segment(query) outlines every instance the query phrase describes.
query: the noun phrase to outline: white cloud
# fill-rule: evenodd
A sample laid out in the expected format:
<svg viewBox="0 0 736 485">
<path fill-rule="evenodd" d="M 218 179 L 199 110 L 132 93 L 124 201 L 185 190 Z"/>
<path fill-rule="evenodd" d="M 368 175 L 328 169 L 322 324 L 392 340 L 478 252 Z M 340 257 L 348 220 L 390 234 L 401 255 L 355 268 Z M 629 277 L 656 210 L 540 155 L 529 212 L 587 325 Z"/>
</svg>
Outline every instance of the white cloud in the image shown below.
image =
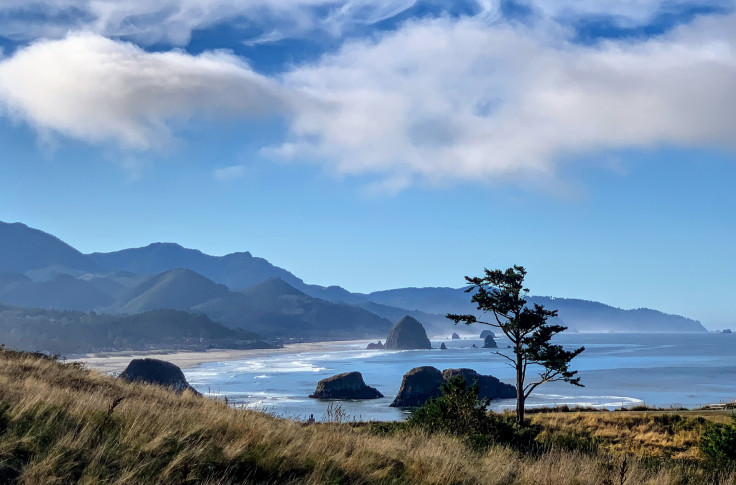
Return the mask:
<svg viewBox="0 0 736 485">
<path fill-rule="evenodd" d="M 241 178 L 246 174 L 245 166 L 241 165 L 233 165 L 230 166 L 218 168 L 213 171 L 213 175 L 215 180 L 222 181 L 227 181 Z"/>
<path fill-rule="evenodd" d="M 320 164 L 331 172 L 342 176 L 375 175 L 378 190 L 400 190 L 418 181 L 429 184 L 554 176 L 559 161 L 610 149 L 667 145 L 736 147 L 736 15 L 703 18 L 661 37 L 644 40 L 619 40 L 584 46 L 572 43 L 557 28 L 498 25 L 492 28 L 479 18 L 443 18 L 405 23 L 397 31 L 347 44 L 335 53 L 272 78 L 257 74 L 240 59 L 228 53 L 212 52 L 194 56 L 181 52 L 150 53 L 130 44 L 91 34 L 74 34 L 60 40 L 39 41 L 0 61 L 0 106 L 45 133 L 60 133 L 96 144 L 114 142 L 140 150 L 161 145 L 170 135 L 174 125 L 195 117 L 285 116 L 289 128 L 283 143 L 266 150 L 274 156 Z M 227 167 L 217 177 L 238 176 L 238 169 Z"/>
<path fill-rule="evenodd" d="M 51 130 L 90 142 L 116 141 L 127 147 L 145 149 L 165 143 L 170 133 L 169 122 L 184 120 L 194 116 L 214 117 L 267 115 L 284 111 L 286 102 L 285 96 L 277 83 L 254 72 L 239 59 L 226 53 L 214 52 L 191 56 L 181 52 L 149 53 L 129 43 L 117 42 L 92 34 L 74 34 L 62 40 L 39 41 L 0 62 L 0 106 L 4 105 L 11 115 L 27 121 L 41 130 Z"/>
<path fill-rule="evenodd" d="M 662 37 L 643 41 L 612 41 L 593 47 L 573 44 L 559 37 L 509 25 L 490 29 L 474 19 L 442 19 L 406 24 L 401 30 L 372 41 L 353 42 L 311 66 L 306 66 L 284 75 L 286 87 L 326 101 L 319 110 L 312 105 L 298 111 L 292 123 L 289 141 L 269 151 L 287 158 L 317 160 L 339 175 L 378 174 L 402 186 L 410 179 L 439 184 L 454 180 L 478 181 L 502 178 L 552 175 L 560 159 L 621 147 L 648 147 L 659 144 L 736 147 L 736 21 L 736 16 L 707 18 Z"/>
</svg>

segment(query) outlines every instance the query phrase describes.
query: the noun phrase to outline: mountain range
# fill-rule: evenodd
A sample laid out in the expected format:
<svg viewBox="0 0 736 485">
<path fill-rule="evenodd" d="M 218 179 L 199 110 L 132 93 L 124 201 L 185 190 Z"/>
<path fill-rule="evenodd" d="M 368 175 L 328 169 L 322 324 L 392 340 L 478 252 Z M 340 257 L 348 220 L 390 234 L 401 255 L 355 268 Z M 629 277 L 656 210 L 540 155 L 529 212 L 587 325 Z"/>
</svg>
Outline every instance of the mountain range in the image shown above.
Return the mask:
<svg viewBox="0 0 736 485">
<path fill-rule="evenodd" d="M 147 246 L 106 253 L 84 254 L 54 236 L 20 223 L 0 223 L 0 302 L 23 307 L 130 315 L 164 309 L 205 315 L 212 321 L 269 338 L 330 339 L 384 337 L 392 322 L 408 314 L 421 321 L 431 334 L 450 334 L 454 328 L 443 316 L 447 313 L 473 313 L 477 311 L 463 288 L 411 288 L 393 289 L 366 294 L 350 292 L 338 286 L 326 287 L 308 284 L 287 270 L 245 252 L 213 256 L 172 243 L 155 243 Z M 559 320 L 575 331 L 630 332 L 706 331 L 697 321 L 648 309 L 624 310 L 601 303 L 583 300 L 533 296 L 528 300 L 559 310 Z"/>
</svg>

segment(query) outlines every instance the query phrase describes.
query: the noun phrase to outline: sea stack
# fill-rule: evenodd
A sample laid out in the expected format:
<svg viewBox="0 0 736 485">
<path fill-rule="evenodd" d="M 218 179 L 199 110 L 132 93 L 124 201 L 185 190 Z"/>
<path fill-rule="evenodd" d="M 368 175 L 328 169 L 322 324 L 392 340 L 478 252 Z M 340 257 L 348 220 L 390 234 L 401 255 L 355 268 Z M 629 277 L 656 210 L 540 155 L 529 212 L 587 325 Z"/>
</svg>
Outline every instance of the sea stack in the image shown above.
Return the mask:
<svg viewBox="0 0 736 485">
<path fill-rule="evenodd" d="M 445 343 L 443 342 L 442 341 L 440 348 L 442 350 L 446 350 L 447 348 Z"/>
<path fill-rule="evenodd" d="M 384 397 L 377 389 L 366 385 L 360 372 L 347 372 L 326 378 L 318 382 L 315 392 L 309 396 L 310 398 L 323 399 L 373 399 Z"/>
<path fill-rule="evenodd" d="M 495 338 L 495 335 L 493 331 L 489 330 L 483 330 L 480 334 L 480 339 L 485 339 L 487 336 L 491 335 L 490 336 Z"/>
<path fill-rule="evenodd" d="M 366 350 L 380 350 L 384 349 L 384 344 L 380 341 L 379 341 L 375 343 L 369 343 L 366 348 Z"/>
<path fill-rule="evenodd" d="M 140 382 L 153 384 L 168 388 L 178 393 L 189 390 L 196 394 L 200 394 L 190 386 L 180 368 L 174 364 L 166 361 L 156 359 L 146 358 L 132 360 L 123 372 L 118 376 L 120 379 L 132 382 Z"/>
<path fill-rule="evenodd" d="M 405 316 L 393 325 L 389 332 L 384 347 L 385 349 L 392 350 L 425 349 L 431 349 L 431 344 L 428 338 L 425 330 L 421 323 L 409 316 Z"/>
<path fill-rule="evenodd" d="M 497 348 L 497 344 L 495 341 L 494 337 L 490 335 L 489 335 L 485 337 L 484 342 L 483 348 Z"/>
<path fill-rule="evenodd" d="M 456 340 L 454 339 L 459 339 L 461 338 L 457 333 L 453 333 L 451 337 L 451 339 Z"/>
<path fill-rule="evenodd" d="M 404 375 L 402 381 L 400 389 L 395 399 L 390 406 L 393 407 L 414 407 L 421 406 L 427 400 L 441 395 L 441 386 L 444 381 L 442 374 L 437 368 L 430 366 L 423 366 L 411 370 Z"/>
</svg>

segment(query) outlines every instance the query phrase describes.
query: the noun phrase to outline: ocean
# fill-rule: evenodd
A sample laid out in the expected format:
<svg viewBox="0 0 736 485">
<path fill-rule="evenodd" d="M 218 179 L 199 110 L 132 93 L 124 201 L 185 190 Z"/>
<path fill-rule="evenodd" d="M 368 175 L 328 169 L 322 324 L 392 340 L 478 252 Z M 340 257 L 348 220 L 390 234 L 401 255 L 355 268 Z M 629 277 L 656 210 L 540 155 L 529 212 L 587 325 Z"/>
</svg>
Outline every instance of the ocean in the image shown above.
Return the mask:
<svg viewBox="0 0 736 485">
<path fill-rule="evenodd" d="M 203 394 L 214 397 L 227 397 L 231 405 L 257 410 L 292 419 L 306 419 L 312 413 L 317 420 L 327 420 L 330 402 L 308 398 L 319 380 L 341 372 L 360 371 L 367 385 L 378 388 L 385 398 L 365 401 L 336 401 L 349 420 L 404 420 L 407 415 L 405 411 L 389 407 L 399 389 L 404 373 L 415 367 L 430 365 L 442 370 L 449 368 L 471 368 L 482 374 L 490 374 L 507 383 L 514 384 L 514 372 L 505 359 L 482 347 L 482 341 L 474 335 L 457 340 L 446 338 L 431 338 L 434 349 L 402 351 L 364 350 L 369 341 L 342 345 L 330 352 L 285 353 L 236 361 L 206 363 L 184 371 L 189 383 Z M 585 345 L 586 350 L 573 361 L 572 368 L 578 370 L 584 388 L 558 382 L 541 385 L 528 401 L 529 406 L 546 405 L 592 406 L 611 409 L 645 404 L 653 406 L 694 408 L 707 404 L 736 401 L 736 334 L 705 333 L 653 334 L 600 334 L 566 333 L 556 337 L 555 342 L 571 348 Z M 514 399 L 492 401 L 491 409 L 502 410 L 515 407 Z M 506 338 L 496 338 L 500 352 L 510 352 Z M 448 350 L 438 350 L 442 341 L 448 346 Z"/>
</svg>

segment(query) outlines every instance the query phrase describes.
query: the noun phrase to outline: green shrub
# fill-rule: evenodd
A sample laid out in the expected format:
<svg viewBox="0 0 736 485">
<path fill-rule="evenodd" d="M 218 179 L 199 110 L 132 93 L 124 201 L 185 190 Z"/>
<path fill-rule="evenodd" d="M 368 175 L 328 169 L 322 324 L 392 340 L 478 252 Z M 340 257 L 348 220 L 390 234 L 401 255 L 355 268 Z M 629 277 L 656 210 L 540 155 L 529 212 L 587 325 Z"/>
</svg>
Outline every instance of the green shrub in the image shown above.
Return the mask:
<svg viewBox="0 0 736 485">
<path fill-rule="evenodd" d="M 732 415 L 732 424 L 711 424 L 705 431 L 700 442 L 700 451 L 707 457 L 716 461 L 736 461 L 736 415 Z"/>
<path fill-rule="evenodd" d="M 407 426 L 420 428 L 430 433 L 441 432 L 462 437 L 470 448 L 478 451 L 486 449 L 493 444 L 502 444 L 521 449 L 528 449 L 534 446 L 534 440 L 540 429 L 527 423 L 525 427 L 517 428 L 512 416 L 507 417 L 487 410 L 490 400 L 479 399 L 479 389 L 476 383 L 468 387 L 464 377 L 459 375 L 442 384 L 442 396 L 429 400 L 422 406 L 413 410 L 407 422 Z"/>
</svg>

